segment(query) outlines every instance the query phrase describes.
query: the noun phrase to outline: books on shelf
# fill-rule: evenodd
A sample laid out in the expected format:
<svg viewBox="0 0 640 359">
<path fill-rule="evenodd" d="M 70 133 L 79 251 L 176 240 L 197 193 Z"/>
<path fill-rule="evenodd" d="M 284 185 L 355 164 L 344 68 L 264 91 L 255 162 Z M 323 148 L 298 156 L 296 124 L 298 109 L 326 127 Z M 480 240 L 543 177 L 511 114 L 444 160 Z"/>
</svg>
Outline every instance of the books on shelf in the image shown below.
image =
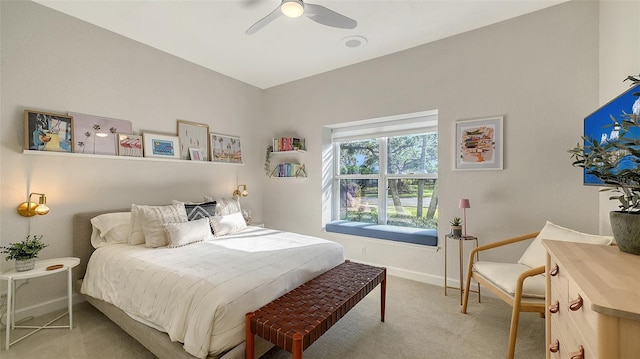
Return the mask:
<svg viewBox="0 0 640 359">
<path fill-rule="evenodd" d="M 281 163 L 276 166 L 272 172 L 271 177 L 306 177 L 305 166 L 301 164 L 297 163 Z"/>
<path fill-rule="evenodd" d="M 289 151 L 304 150 L 306 149 L 305 144 L 305 139 L 296 138 L 292 137 L 282 137 L 278 138 L 273 138 L 273 151 L 276 152 Z"/>
</svg>

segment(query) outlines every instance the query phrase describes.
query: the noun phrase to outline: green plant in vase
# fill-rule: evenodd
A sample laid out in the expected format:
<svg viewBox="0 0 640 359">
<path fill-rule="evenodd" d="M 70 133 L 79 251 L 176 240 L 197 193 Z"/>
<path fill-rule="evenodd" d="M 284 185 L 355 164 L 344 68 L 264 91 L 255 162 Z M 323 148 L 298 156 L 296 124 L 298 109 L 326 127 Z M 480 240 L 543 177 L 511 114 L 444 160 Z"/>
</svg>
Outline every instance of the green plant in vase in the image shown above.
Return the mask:
<svg viewBox="0 0 640 359">
<path fill-rule="evenodd" d="M 617 117 L 610 113 L 610 125 L 612 135 L 603 139 L 582 136 L 583 144 L 578 143 L 574 148 L 568 151 L 573 161 L 572 166 L 583 168 L 586 173 L 594 176 L 603 182 L 603 186 L 609 186 L 600 191 L 614 191 L 615 195 L 609 196 L 609 200 L 618 200 L 620 211 L 610 211 L 610 219 L 613 233 L 620 250 L 629 253 L 640 255 L 640 141 L 637 134 L 640 130 L 640 85 L 632 96 L 638 97 L 630 107 L 630 113 L 624 111 Z M 640 75 L 628 76 L 624 81 L 631 81 L 633 86 L 640 84 Z"/>
<path fill-rule="evenodd" d="M 21 241 L 22 242 L 11 243 L 7 246 L 2 246 L 0 253 L 7 254 L 4 260 L 15 260 L 16 270 L 19 271 L 24 271 L 33 269 L 35 265 L 35 258 L 37 258 L 40 251 L 49 245 L 42 242 L 43 235 L 28 235 L 25 240 Z"/>
<path fill-rule="evenodd" d="M 460 217 L 452 217 L 454 218 L 450 221 L 451 229 L 451 235 L 458 237 L 462 236 L 462 221 Z"/>
</svg>

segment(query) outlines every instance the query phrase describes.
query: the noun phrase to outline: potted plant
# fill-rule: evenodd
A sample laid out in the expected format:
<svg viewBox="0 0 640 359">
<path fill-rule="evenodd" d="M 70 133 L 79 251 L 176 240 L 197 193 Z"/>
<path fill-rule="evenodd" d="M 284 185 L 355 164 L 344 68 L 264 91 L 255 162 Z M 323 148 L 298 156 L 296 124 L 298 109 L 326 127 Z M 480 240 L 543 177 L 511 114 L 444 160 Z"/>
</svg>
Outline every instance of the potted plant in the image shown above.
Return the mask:
<svg viewBox="0 0 640 359">
<path fill-rule="evenodd" d="M 640 255 L 640 140 L 631 136 L 631 130 L 640 130 L 640 92 L 632 94 L 639 97 L 632 106 L 630 113 L 623 112 L 618 119 L 612 114 L 610 114 L 612 131 L 617 132 L 617 136 L 612 136 L 606 140 L 583 137 L 584 144 L 578 143 L 575 148 L 568 151 L 573 161 L 572 166 L 584 168 L 586 173 L 596 177 L 609 187 L 601 190 L 616 192 L 608 199 L 620 201 L 619 210 L 610 212 L 610 220 L 614 237 L 620 250 L 624 252 Z M 640 75 L 636 76 L 628 76 L 626 80 L 632 81 L 632 87 L 640 83 Z M 624 162 L 626 166 L 619 166 Z"/>
<path fill-rule="evenodd" d="M 451 235 L 452 235 L 456 237 L 461 237 L 462 235 L 462 222 L 460 218 L 461 217 L 455 217 L 450 221 L 451 229 Z"/>
<path fill-rule="evenodd" d="M 7 260 L 15 260 L 15 267 L 17 271 L 27 271 L 33 269 L 35 265 L 35 258 L 37 258 L 40 251 L 49 245 L 41 241 L 43 235 L 28 235 L 25 240 L 15 243 L 9 243 L 9 245 L 0 247 L 2 250 L 0 253 L 9 254 L 4 258 Z"/>
</svg>

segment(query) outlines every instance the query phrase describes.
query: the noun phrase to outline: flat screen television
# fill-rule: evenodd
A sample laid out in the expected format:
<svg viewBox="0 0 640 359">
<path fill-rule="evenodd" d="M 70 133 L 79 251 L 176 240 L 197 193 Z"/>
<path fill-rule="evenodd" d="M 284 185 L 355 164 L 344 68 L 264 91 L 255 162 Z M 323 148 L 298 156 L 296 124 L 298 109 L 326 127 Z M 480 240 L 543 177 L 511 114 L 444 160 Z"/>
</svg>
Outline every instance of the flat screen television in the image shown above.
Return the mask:
<svg viewBox="0 0 640 359">
<path fill-rule="evenodd" d="M 640 84 L 632 87 L 617 97 L 595 111 L 584 119 L 584 137 L 602 142 L 618 137 L 618 133 L 613 126 L 612 116 L 621 121 L 623 118 L 622 113 L 631 114 L 633 105 L 638 98 L 638 94 L 640 91 Z M 606 186 L 603 182 L 593 175 L 587 173 L 585 168 L 583 178 L 584 185 Z M 627 158 L 620 161 L 618 169 L 635 168 L 635 164 Z M 640 128 L 631 128 L 625 137 L 630 138 L 640 139 Z"/>
</svg>

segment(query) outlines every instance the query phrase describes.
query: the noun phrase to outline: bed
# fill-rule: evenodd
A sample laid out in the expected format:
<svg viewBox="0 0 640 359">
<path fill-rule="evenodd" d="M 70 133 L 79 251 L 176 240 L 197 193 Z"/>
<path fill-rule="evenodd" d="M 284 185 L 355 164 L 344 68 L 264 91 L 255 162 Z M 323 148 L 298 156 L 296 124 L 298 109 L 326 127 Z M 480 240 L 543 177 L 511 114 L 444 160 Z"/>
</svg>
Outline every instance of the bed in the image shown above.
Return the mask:
<svg viewBox="0 0 640 359">
<path fill-rule="evenodd" d="M 73 270 L 77 287 L 89 302 L 159 358 L 244 358 L 244 313 L 255 310 L 344 261 L 342 247 L 336 243 L 313 237 L 255 227 L 249 227 L 241 231 L 210 240 L 173 248 L 147 248 L 143 245 L 115 244 L 95 249 L 90 240 L 93 230 L 91 219 L 101 214 L 130 211 L 126 209 L 75 214 L 73 221 L 74 256 L 81 258 L 81 264 Z M 265 341 L 256 342 L 256 353 L 260 356 L 272 346 Z"/>
</svg>

